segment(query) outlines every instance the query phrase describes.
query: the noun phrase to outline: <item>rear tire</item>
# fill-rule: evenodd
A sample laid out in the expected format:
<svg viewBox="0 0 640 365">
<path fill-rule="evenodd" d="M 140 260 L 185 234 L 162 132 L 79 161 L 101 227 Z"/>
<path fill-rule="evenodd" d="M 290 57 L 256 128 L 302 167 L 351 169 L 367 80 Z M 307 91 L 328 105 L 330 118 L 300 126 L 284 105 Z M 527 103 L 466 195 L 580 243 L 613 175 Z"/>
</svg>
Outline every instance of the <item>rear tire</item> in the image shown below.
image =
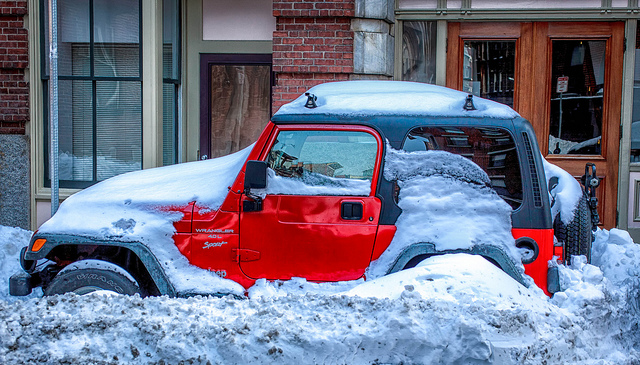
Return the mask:
<svg viewBox="0 0 640 365">
<path fill-rule="evenodd" d="M 73 292 L 79 295 L 87 294 L 99 290 L 105 290 L 114 292 L 120 294 L 133 295 L 137 293 L 141 295 L 141 291 L 137 282 L 131 278 L 121 273 L 123 269 L 116 265 L 108 262 L 102 262 L 100 268 L 84 268 L 64 270 L 57 274 L 44 291 L 45 295 L 63 294 L 69 292 Z"/>
<path fill-rule="evenodd" d="M 566 264 L 571 264 L 571 256 L 583 255 L 587 257 L 587 262 L 591 262 L 591 250 L 593 239 L 591 216 L 591 212 L 588 203 L 587 197 L 584 192 L 577 206 L 574 211 L 574 216 L 571 222 L 566 226 L 561 220 L 559 214 L 555 217 L 554 224 L 554 234 L 557 240 L 564 243 L 564 255 L 563 259 Z"/>
</svg>

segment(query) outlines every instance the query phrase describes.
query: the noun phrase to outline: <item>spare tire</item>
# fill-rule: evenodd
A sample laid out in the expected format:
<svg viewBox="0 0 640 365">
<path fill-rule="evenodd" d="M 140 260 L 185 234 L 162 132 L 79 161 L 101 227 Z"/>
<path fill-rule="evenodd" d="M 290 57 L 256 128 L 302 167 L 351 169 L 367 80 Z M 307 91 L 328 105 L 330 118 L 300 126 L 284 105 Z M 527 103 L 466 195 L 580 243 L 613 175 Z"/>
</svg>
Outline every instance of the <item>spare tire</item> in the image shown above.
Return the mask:
<svg viewBox="0 0 640 365">
<path fill-rule="evenodd" d="M 593 236 L 591 216 L 591 211 L 588 204 L 588 198 L 584 191 L 574 211 L 574 215 L 572 221 L 566 226 L 560 218 L 560 213 L 554 218 L 554 234 L 558 242 L 564 243 L 564 255 L 563 259 L 566 264 L 571 264 L 571 256 L 583 255 L 587 257 L 587 262 L 591 262 L 591 249 L 593 240 Z"/>
</svg>

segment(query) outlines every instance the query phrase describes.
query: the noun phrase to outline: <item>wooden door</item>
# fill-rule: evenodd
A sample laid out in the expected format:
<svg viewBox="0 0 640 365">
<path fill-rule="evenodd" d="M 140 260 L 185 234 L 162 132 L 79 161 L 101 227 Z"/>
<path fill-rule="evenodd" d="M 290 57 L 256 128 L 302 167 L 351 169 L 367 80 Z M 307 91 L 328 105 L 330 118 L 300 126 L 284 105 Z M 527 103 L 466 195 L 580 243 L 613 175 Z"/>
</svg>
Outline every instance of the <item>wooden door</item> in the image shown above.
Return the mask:
<svg viewBox="0 0 640 365">
<path fill-rule="evenodd" d="M 515 49 L 512 96 L 514 109 L 531 122 L 536 132 L 541 150 L 547 160 L 563 168 L 577 178 L 584 174 L 585 162 L 595 163 L 601 182 L 598 194 L 601 223 L 605 228 L 616 227 L 616 222 L 620 112 L 621 108 L 623 46 L 624 38 L 624 22 L 506 22 L 502 23 L 449 23 L 448 47 L 447 86 L 461 90 L 468 89 L 469 78 L 464 67 L 469 63 L 469 50 L 479 42 L 513 42 Z M 558 79 L 564 80 L 567 87 L 558 89 Z M 491 98 L 491 93 L 479 96 Z"/>
</svg>

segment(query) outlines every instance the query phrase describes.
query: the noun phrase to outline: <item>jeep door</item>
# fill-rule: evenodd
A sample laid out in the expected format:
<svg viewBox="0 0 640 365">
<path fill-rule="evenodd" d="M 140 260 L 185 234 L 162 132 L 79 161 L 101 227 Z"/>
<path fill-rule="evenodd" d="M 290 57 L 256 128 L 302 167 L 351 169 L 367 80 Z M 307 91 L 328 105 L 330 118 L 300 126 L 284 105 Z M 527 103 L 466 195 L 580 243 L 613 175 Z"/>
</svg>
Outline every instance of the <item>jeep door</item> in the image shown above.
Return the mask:
<svg viewBox="0 0 640 365">
<path fill-rule="evenodd" d="M 382 202 L 374 195 L 382 157 L 382 140 L 374 130 L 366 127 L 314 126 L 297 126 L 291 125 L 278 127 L 261 157 L 268 165 L 267 189 L 259 191 L 254 189 L 250 193 L 264 196 L 262 210 L 242 212 L 240 218 L 240 240 L 237 258 L 242 271 L 251 278 L 283 279 L 303 277 L 309 280 L 326 281 L 353 280 L 362 276 L 371 259 Z M 251 200 L 246 195 L 242 200 Z"/>
</svg>

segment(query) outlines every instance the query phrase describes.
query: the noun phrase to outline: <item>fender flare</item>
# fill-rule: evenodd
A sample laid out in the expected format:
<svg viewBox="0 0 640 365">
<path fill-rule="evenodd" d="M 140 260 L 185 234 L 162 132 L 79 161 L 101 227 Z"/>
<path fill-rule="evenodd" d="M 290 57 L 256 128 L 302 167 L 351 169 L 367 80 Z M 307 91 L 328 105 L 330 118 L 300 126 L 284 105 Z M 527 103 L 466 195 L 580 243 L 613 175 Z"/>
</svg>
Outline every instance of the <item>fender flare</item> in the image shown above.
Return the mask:
<svg viewBox="0 0 640 365">
<path fill-rule="evenodd" d="M 113 241 L 101 240 L 89 237 L 78 236 L 62 234 L 51 234 L 41 235 L 35 234 L 32 238 L 28 248 L 24 255 L 24 259 L 34 261 L 45 258 L 55 247 L 63 245 L 92 245 L 118 247 L 126 248 L 134 253 L 140 260 L 146 268 L 159 291 L 161 295 L 166 295 L 170 297 L 176 297 L 177 293 L 174 287 L 169 280 L 164 270 L 158 260 L 148 247 L 137 241 Z M 46 239 L 46 243 L 36 252 L 30 251 L 34 241 L 42 238 Z"/>
<path fill-rule="evenodd" d="M 513 262 L 502 248 L 495 246 L 482 245 L 473 247 L 469 249 L 436 250 L 434 243 L 417 243 L 405 248 L 398 256 L 391 268 L 386 275 L 394 273 L 402 270 L 410 260 L 419 255 L 430 255 L 430 256 L 447 254 L 464 253 L 482 256 L 492 260 L 506 273 L 525 287 L 529 287 L 521 273 Z"/>
</svg>

